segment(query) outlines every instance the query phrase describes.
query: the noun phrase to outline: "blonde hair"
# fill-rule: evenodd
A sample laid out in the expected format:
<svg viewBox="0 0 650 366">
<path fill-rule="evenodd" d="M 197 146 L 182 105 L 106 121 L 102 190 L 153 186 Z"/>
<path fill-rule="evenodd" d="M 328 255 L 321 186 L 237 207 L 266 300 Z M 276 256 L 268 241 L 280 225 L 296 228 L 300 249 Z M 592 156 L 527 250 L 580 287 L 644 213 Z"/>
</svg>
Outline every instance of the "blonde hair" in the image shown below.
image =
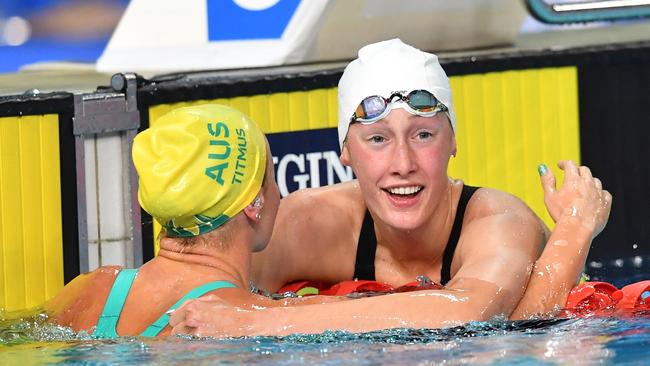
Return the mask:
<svg viewBox="0 0 650 366">
<path fill-rule="evenodd" d="M 232 245 L 232 233 L 229 222 L 216 229 L 206 233 L 191 237 L 182 237 L 170 236 L 164 228 L 162 228 L 157 237 L 158 242 L 166 238 L 174 240 L 183 248 L 192 248 L 200 245 L 207 246 L 213 245 L 217 246 L 219 250 L 226 250 Z"/>
</svg>

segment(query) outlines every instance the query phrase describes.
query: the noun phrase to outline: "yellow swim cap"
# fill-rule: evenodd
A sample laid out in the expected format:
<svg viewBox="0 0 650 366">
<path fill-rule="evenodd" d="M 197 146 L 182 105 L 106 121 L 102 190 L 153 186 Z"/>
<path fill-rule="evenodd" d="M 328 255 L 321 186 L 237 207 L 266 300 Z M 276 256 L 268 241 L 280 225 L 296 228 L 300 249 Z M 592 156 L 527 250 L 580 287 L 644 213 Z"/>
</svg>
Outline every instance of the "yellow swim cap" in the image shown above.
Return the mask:
<svg viewBox="0 0 650 366">
<path fill-rule="evenodd" d="M 139 176 L 139 187 L 138 196 L 141 206 L 161 224 L 171 236 L 190 237 L 214 230 L 242 210 L 253 201 L 262 186 L 266 165 L 266 147 L 264 135 L 257 125 L 243 113 L 227 106 L 210 104 L 176 109 L 162 116 L 148 129 L 138 134 L 134 139 L 132 157 Z"/>
</svg>

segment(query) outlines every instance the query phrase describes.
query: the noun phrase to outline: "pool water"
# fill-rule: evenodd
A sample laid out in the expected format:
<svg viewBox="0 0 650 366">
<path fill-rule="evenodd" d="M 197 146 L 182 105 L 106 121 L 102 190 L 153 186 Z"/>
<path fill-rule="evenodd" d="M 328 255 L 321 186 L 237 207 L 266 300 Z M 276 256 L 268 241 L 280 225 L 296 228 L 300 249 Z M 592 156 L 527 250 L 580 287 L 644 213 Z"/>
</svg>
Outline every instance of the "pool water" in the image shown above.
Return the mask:
<svg viewBox="0 0 650 366">
<path fill-rule="evenodd" d="M 295 335 L 283 338 L 261 337 L 228 340 L 194 339 L 175 337 L 159 340 L 132 338 L 99 341 L 90 339 L 86 334 L 76 335 L 58 327 L 27 326 L 11 331 L 4 329 L 0 335 L 0 363 L 4 365 L 24 365 L 60 363 L 74 365 L 98 365 L 115 364 L 130 365 L 153 364 L 160 365 L 184 363 L 199 364 L 232 363 L 239 364 L 270 363 L 282 365 L 307 364 L 365 365 L 388 364 L 647 364 L 650 354 L 650 313 L 639 313 L 625 318 L 609 318 L 595 317 L 538 324 L 529 327 L 509 322 L 478 323 L 448 330 L 392 330 L 363 334 L 332 332 L 319 335 Z"/>
<path fill-rule="evenodd" d="M 44 323 L 45 317 L 38 315 L 16 321 L 0 320 L 0 365 L 40 365 L 44 364 L 101 365 L 118 364 L 122 365 L 213 364 L 242 364 L 269 363 L 283 365 L 308 364 L 358 365 L 397 364 L 497 364 L 520 365 L 539 364 L 543 365 L 558 364 L 584 365 L 601 364 L 644 365 L 650 363 L 650 311 L 623 314 L 613 317 L 594 316 L 576 319 L 559 319 L 515 322 L 500 320 L 469 324 L 463 327 L 440 330 L 399 329 L 360 334 L 329 332 L 318 335 L 294 335 L 280 338 L 272 337 L 258 337 L 222 340 L 205 338 L 173 337 L 157 340 L 129 337 L 113 340 L 92 340 L 86 333 L 76 334 L 67 329 Z M 618 278 L 616 283 L 631 283 L 623 278 Z"/>
</svg>

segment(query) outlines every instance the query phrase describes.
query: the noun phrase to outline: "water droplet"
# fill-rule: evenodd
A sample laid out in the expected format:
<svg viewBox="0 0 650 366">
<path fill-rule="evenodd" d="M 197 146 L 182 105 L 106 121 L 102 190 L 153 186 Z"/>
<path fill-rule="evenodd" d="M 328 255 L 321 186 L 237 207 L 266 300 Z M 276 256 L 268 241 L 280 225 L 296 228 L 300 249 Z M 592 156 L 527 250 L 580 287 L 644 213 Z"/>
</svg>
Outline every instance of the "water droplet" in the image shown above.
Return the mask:
<svg viewBox="0 0 650 366">
<path fill-rule="evenodd" d="M 624 264 L 624 263 L 623 259 L 619 259 L 621 258 L 614 260 L 614 265 L 617 267 L 622 268 Z"/>
<path fill-rule="evenodd" d="M 604 265 L 600 262 L 593 261 L 589 263 L 589 267 L 594 268 L 602 268 L 603 266 Z"/>
</svg>

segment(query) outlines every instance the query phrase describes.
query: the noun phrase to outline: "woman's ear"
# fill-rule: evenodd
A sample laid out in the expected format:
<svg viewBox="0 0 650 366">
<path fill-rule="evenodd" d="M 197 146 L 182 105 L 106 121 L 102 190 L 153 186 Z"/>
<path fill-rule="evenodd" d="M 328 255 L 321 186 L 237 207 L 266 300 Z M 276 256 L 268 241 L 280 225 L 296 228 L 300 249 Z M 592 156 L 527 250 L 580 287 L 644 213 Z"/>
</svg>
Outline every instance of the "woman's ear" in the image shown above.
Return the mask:
<svg viewBox="0 0 650 366">
<path fill-rule="evenodd" d="M 452 151 L 451 155 L 454 157 L 456 157 L 457 153 L 457 146 L 455 137 L 456 136 L 452 137 Z"/>
<path fill-rule="evenodd" d="M 347 146 L 347 142 L 344 142 L 342 148 L 340 158 L 340 160 L 344 166 L 350 166 L 350 155 Z"/>
<path fill-rule="evenodd" d="M 252 220 L 257 221 L 261 220 L 261 213 L 264 203 L 264 197 L 261 191 L 258 196 L 255 198 L 251 204 L 244 208 L 244 212 L 247 217 Z"/>
</svg>

